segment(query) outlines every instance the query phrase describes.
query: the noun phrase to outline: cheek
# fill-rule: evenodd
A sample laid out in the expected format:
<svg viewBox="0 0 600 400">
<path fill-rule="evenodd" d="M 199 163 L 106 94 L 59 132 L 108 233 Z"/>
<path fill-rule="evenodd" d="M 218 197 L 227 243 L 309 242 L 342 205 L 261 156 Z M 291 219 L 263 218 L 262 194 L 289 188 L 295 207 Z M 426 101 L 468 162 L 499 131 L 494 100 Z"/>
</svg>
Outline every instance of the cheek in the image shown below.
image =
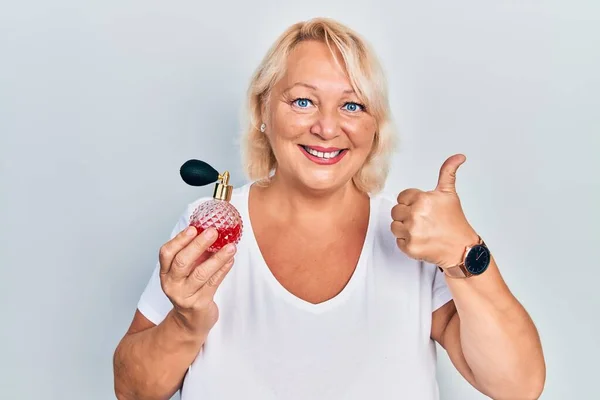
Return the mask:
<svg viewBox="0 0 600 400">
<path fill-rule="evenodd" d="M 348 135 L 354 146 L 363 150 L 369 151 L 371 147 L 374 140 L 376 127 L 375 122 L 371 119 L 358 119 L 353 121 L 349 121 L 346 127 L 346 132 L 348 132 Z"/>
<path fill-rule="evenodd" d="M 271 138 L 275 140 L 279 139 L 283 139 L 287 140 L 294 139 L 304 134 L 311 126 L 314 122 L 314 117 L 309 114 L 302 114 L 296 113 L 284 107 L 278 109 L 272 115 L 272 128 L 269 133 L 275 136 Z"/>
</svg>

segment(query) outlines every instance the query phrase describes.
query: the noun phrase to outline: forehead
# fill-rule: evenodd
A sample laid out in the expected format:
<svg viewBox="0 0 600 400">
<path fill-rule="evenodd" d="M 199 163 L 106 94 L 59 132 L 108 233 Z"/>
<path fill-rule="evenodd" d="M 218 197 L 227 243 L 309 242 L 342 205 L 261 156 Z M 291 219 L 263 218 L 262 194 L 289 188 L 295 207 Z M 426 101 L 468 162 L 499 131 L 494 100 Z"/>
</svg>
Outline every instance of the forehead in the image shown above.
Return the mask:
<svg viewBox="0 0 600 400">
<path fill-rule="evenodd" d="M 351 89 L 350 81 L 347 72 L 344 67 L 344 61 L 339 52 L 333 45 L 334 54 L 325 43 L 318 41 L 302 41 L 292 50 L 287 59 L 285 72 L 281 83 L 286 86 L 292 85 L 298 82 L 303 82 L 323 89 L 334 88 L 345 90 Z"/>
</svg>

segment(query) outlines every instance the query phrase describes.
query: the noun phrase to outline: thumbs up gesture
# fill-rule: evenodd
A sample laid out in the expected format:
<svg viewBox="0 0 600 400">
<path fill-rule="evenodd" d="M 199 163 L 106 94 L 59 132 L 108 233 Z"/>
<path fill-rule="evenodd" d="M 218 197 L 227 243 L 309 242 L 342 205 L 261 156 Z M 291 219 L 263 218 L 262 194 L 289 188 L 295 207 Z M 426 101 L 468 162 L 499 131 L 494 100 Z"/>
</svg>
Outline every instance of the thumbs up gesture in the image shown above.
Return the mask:
<svg viewBox="0 0 600 400">
<path fill-rule="evenodd" d="M 457 169 L 466 161 L 466 157 L 460 153 L 450 157 L 445 161 L 440 169 L 438 183 L 435 189 L 431 191 L 424 191 L 416 189 L 407 189 L 398 194 L 397 203 L 392 209 L 392 220 L 391 229 L 396 239 L 398 247 L 411 258 L 425 261 L 444 268 L 450 267 L 461 262 L 465 247 L 477 243 L 478 236 L 465 217 L 455 186 Z"/>
</svg>

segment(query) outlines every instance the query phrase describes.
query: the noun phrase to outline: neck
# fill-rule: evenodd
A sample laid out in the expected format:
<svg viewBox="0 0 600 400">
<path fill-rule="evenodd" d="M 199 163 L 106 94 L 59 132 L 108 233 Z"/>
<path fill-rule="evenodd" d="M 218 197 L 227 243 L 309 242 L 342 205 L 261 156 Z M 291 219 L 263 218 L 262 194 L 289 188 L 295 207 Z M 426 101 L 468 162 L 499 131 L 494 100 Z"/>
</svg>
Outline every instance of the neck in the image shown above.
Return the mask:
<svg viewBox="0 0 600 400">
<path fill-rule="evenodd" d="M 351 180 L 341 187 L 324 190 L 310 190 L 298 183 L 275 174 L 270 181 L 267 187 L 263 188 L 262 202 L 270 207 L 272 211 L 288 221 L 298 219 L 304 222 L 315 222 L 331 220 L 340 217 L 345 219 L 354 214 L 360 209 L 358 205 L 368 203 L 368 196 L 358 190 Z"/>
</svg>

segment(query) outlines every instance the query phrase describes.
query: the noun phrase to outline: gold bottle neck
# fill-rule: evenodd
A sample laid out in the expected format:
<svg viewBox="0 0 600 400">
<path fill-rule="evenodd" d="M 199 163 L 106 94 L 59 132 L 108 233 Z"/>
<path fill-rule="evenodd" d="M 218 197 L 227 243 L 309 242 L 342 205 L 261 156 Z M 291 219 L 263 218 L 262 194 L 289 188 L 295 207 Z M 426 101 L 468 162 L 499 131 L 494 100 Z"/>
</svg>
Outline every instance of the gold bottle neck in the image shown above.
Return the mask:
<svg viewBox="0 0 600 400">
<path fill-rule="evenodd" d="M 219 175 L 220 182 L 216 182 L 213 198 L 219 200 L 230 201 L 232 196 L 233 186 L 229 185 L 229 181 L 230 175 L 228 171 L 226 171 L 221 175 Z"/>
</svg>

